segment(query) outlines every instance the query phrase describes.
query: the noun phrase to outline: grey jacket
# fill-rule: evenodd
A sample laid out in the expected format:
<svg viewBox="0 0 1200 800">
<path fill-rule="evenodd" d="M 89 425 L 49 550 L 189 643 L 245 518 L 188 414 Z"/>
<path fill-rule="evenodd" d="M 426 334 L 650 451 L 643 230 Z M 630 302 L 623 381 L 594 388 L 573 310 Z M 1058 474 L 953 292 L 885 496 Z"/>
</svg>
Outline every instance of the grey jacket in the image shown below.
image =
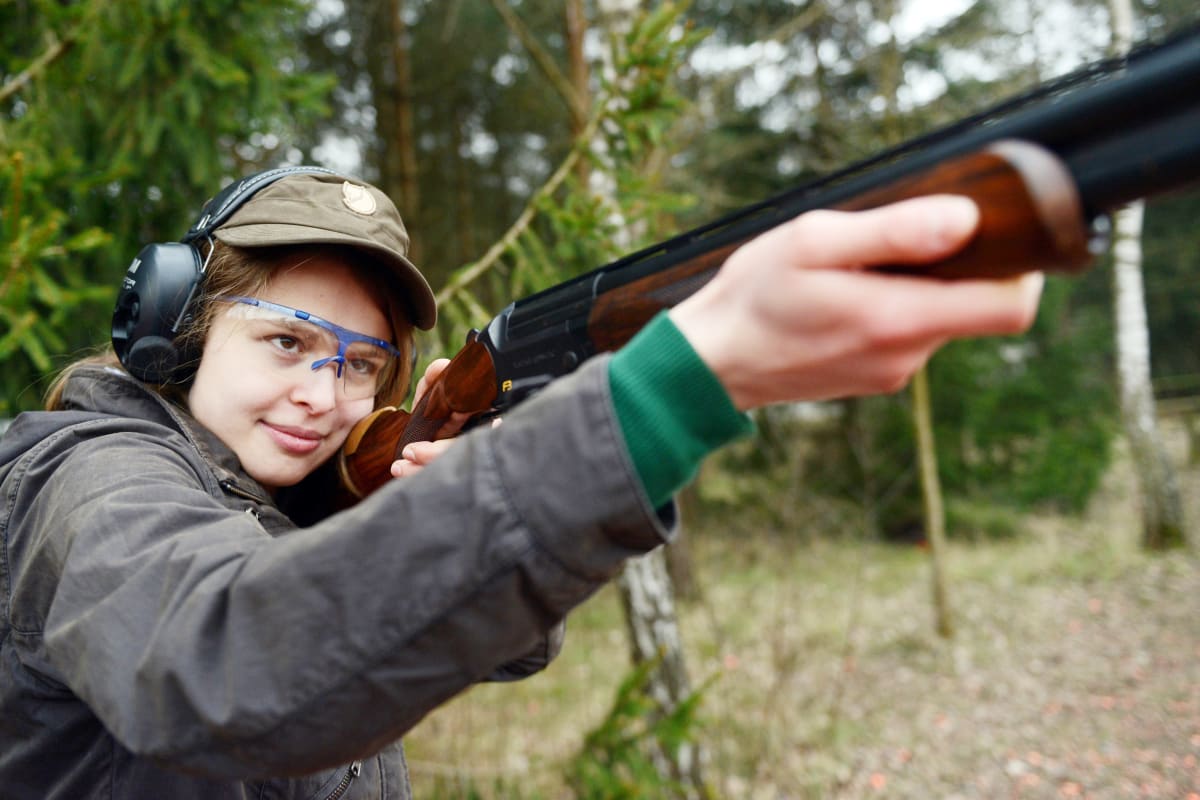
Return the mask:
<svg viewBox="0 0 1200 800">
<path fill-rule="evenodd" d="M 572 608 L 600 587 L 628 557 L 650 550 L 670 536 L 670 509 L 660 518 L 645 500 L 612 410 L 605 358 L 598 358 L 527 403 L 497 428 L 471 433 L 415 477 L 393 482 L 350 509 L 327 516 L 328 492 L 308 485 L 273 503 L 240 468 L 233 453 L 201 426 L 124 374 L 97 368 L 80 372 L 67 387 L 70 410 L 20 415 L 0 443 L 0 792 L 6 798 L 242 798 L 409 797 L 408 780 L 399 737 L 437 705 L 498 671 L 525 672 L 547 660 L 547 636 Z"/>
</svg>

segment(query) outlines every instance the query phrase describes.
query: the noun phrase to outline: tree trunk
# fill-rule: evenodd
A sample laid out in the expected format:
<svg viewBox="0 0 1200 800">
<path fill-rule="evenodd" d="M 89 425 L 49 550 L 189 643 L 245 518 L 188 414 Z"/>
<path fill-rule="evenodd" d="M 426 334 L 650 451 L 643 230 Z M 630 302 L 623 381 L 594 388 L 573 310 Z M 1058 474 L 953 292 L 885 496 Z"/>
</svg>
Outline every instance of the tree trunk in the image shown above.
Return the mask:
<svg viewBox="0 0 1200 800">
<path fill-rule="evenodd" d="M 935 631 L 947 639 L 953 635 L 952 615 L 950 611 L 945 573 L 945 520 L 943 496 L 939 478 L 936 445 L 932 421 L 932 408 L 927 367 L 922 367 L 913 378 L 911 390 L 913 420 L 916 437 L 919 482 L 922 496 L 924 530 L 930 556 L 932 597 Z M 893 31 L 883 46 L 880 58 L 881 90 L 887 102 L 887 125 L 884 131 L 891 142 L 896 143 L 903 137 L 896 124 L 899 87 L 902 80 L 902 57 Z M 891 27 L 894 23 L 895 0 L 886 0 L 878 5 L 880 17 Z"/>
<path fill-rule="evenodd" d="M 591 95 L 589 83 L 590 73 L 585 54 L 584 45 L 587 26 L 585 9 L 583 0 L 566 0 L 565 7 L 564 28 L 568 62 L 568 79 L 579 102 L 571 105 L 571 132 L 573 138 L 578 138 L 587 126 Z M 586 159 L 580 158 L 576 167 L 576 175 L 582 185 L 587 185 L 590 167 Z"/>
<path fill-rule="evenodd" d="M 1122 420 L 1135 466 L 1141 505 L 1143 547 L 1154 550 L 1182 546 L 1186 541 L 1181 499 L 1174 470 L 1167 457 L 1157 428 L 1155 403 L 1150 376 L 1150 354 L 1141 267 L 1141 233 L 1144 207 L 1140 201 L 1118 211 L 1114 218 L 1113 275 L 1118 380 Z"/>
<path fill-rule="evenodd" d="M 664 550 L 660 548 L 647 555 L 629 562 L 617 582 L 624 609 L 634 662 L 639 664 L 654 660 L 659 661 L 647 684 L 647 692 L 665 715 L 675 710 L 692 693 L 674 603 L 673 587 L 668 573 Z M 678 798 L 709 798 L 703 777 L 704 752 L 698 744 L 686 739 L 673 753 L 657 747 L 651 754 L 660 776 L 678 786 Z"/>
<path fill-rule="evenodd" d="M 931 582 L 935 629 L 940 636 L 947 638 L 953 636 L 952 614 L 949 605 L 945 574 L 945 516 L 938 470 L 932 423 L 931 402 L 926 368 L 922 368 L 913 378 L 912 387 L 913 415 L 916 432 L 920 480 L 923 501 L 925 532 L 931 558 Z"/>
<path fill-rule="evenodd" d="M 690 538 L 687 534 L 690 520 L 694 517 L 699 503 L 695 483 L 682 489 L 678 497 L 680 530 L 675 540 L 665 548 L 666 565 L 675 596 L 684 605 L 703 601 L 703 589 L 698 578 L 690 546 Z"/>
<path fill-rule="evenodd" d="M 419 211 L 418 165 L 414 118 L 414 102 L 410 55 L 411 42 L 409 29 L 404 18 L 405 0 L 392 0 L 392 57 L 394 72 L 394 83 L 391 94 L 395 125 L 395 137 L 386 144 L 392 152 L 387 160 L 392 172 L 388 177 L 388 183 L 403 217 L 410 225 L 416 221 Z M 410 245 L 410 257 L 420 263 L 419 236 Z"/>
<path fill-rule="evenodd" d="M 659 667 L 650 674 L 647 690 L 664 715 L 672 713 L 691 693 L 675 606 L 673 587 L 667 570 L 665 554 L 661 549 L 628 563 L 617 583 L 625 611 L 634 663 L 643 663 L 650 659 L 660 659 Z M 705 798 L 709 796 L 703 778 L 704 753 L 701 745 L 686 741 L 672 753 L 659 748 L 652 755 L 663 780 L 676 784 L 680 798 Z M 598 26 L 616 45 L 630 29 L 633 16 L 640 8 L 640 0 L 598 0 L 596 5 Z M 612 195 L 616 181 L 601 169 L 592 169 L 590 184 L 597 193 Z M 616 79 L 614 61 L 608 60 L 602 65 L 608 80 Z M 620 229 L 631 242 L 634 238 L 625 227 L 629 221 L 620 219 Z M 597 136 L 595 148 L 603 148 L 604 141 Z M 618 246 L 627 249 L 628 242 L 617 241 Z"/>
<path fill-rule="evenodd" d="M 1118 378 L 1122 419 L 1133 459 L 1140 492 L 1143 547 L 1154 550 L 1183 546 L 1186 540 L 1181 500 L 1174 471 L 1167 457 L 1157 428 L 1155 404 L 1150 377 L 1150 347 L 1143 287 L 1141 241 L 1144 207 L 1139 201 L 1124 208 L 1114 214 L 1113 283 Z M 1118 54 L 1128 52 L 1132 39 L 1132 8 L 1130 0 L 1111 0 L 1113 52 Z"/>
<path fill-rule="evenodd" d="M 456 244 L 457 250 L 455 262 L 460 263 L 470 260 L 478 254 L 474 233 L 476 227 L 474 221 L 474 199 L 468 172 L 471 168 L 470 162 L 461 156 L 464 149 L 463 133 L 466 128 L 465 103 L 454 102 L 450 115 L 451 120 L 450 135 L 452 150 L 452 183 L 454 190 L 454 212 L 459 223 L 456 227 Z"/>
<path fill-rule="evenodd" d="M 379 174 L 374 183 L 395 200 L 403 218 L 410 231 L 418 228 L 418 197 L 416 144 L 413 129 L 414 104 L 409 54 L 410 36 L 404 17 L 405 0 L 390 0 L 383 3 L 360 3 L 355 13 L 361 14 L 367 28 L 366 43 L 369 52 L 385 54 L 381 57 L 367 59 L 366 66 L 370 81 L 373 107 L 376 111 L 373 148 L 374 157 L 367 160 L 378 165 Z M 419 263 L 418 236 L 413 242 L 409 255 Z"/>
</svg>

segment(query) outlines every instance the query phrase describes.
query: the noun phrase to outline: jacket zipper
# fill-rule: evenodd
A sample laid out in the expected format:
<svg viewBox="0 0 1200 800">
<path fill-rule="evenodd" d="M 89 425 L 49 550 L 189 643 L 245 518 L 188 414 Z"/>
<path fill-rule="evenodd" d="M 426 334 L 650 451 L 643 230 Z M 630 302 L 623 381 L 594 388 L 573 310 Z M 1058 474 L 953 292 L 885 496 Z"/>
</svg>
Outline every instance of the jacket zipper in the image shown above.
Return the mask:
<svg viewBox="0 0 1200 800">
<path fill-rule="evenodd" d="M 326 800 L 337 800 L 343 796 L 349 788 L 351 784 L 361 773 L 362 761 L 355 761 L 350 765 L 341 781 L 326 798 Z"/>
<path fill-rule="evenodd" d="M 223 479 L 218 482 L 221 489 L 233 495 L 247 500 L 251 500 L 259 503 L 263 502 L 263 498 L 242 488 L 236 483 L 229 479 Z"/>
</svg>

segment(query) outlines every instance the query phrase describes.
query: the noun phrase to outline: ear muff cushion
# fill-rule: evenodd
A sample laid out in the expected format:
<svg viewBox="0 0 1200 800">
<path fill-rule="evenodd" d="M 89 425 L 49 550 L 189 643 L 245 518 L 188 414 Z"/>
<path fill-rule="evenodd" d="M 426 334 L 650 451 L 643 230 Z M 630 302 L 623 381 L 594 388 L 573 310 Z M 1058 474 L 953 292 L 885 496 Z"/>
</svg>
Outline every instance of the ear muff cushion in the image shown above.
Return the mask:
<svg viewBox="0 0 1200 800">
<path fill-rule="evenodd" d="M 173 342 L 182 325 L 192 293 L 201 274 L 200 254 L 191 246 L 179 243 L 150 244 L 142 249 L 127 271 L 114 308 L 112 327 L 113 347 L 123 366 L 141 380 L 153 383 L 166 383 L 172 380 L 181 360 Z"/>
</svg>

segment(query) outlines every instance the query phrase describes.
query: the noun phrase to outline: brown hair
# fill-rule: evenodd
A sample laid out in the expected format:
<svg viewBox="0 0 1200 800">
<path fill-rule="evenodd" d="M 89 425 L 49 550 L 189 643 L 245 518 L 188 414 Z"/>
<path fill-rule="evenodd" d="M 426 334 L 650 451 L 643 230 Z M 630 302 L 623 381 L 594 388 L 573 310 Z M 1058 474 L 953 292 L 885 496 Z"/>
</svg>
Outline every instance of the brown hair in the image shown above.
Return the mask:
<svg viewBox="0 0 1200 800">
<path fill-rule="evenodd" d="M 263 290 L 277 271 L 323 255 L 348 260 L 368 283 L 376 296 L 384 300 L 381 305 L 392 331 L 392 343 L 402 354 L 384 380 L 383 388 L 375 398 L 376 408 L 400 403 L 405 399 L 412 376 L 414 347 L 413 326 L 406 312 L 403 291 L 373 259 L 360 251 L 332 245 L 305 245 L 244 248 L 214 242 L 193 319 L 176 338 L 175 343 L 193 372 L 219 306 L 213 299 L 224 296 L 256 296 Z M 93 365 L 122 368 L 110 345 L 99 353 L 76 361 L 62 371 L 48 389 L 45 404 L 47 411 L 64 408 L 63 390 L 68 379 L 78 368 Z M 157 392 L 173 402 L 186 406 L 186 393 L 190 378 L 186 382 L 152 386 Z"/>
</svg>

